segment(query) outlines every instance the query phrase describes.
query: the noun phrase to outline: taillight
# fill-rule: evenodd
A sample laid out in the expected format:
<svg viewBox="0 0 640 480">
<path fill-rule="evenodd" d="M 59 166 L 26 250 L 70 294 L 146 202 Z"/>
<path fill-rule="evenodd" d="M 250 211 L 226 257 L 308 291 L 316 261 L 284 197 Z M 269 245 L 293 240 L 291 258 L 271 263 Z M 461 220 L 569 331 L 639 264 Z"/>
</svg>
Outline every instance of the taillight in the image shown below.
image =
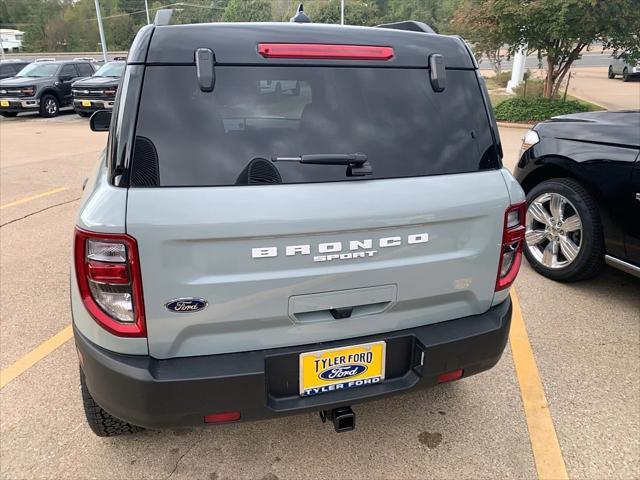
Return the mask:
<svg viewBox="0 0 640 480">
<path fill-rule="evenodd" d="M 124 234 L 109 234 L 86 231 L 76 227 L 74 253 L 76 276 L 81 297 L 86 308 L 97 323 L 110 332 L 119 336 L 144 337 L 146 333 L 141 277 L 137 244 L 134 238 Z"/>
<path fill-rule="evenodd" d="M 498 291 L 508 288 L 514 282 L 519 270 L 521 264 L 523 243 L 525 234 L 525 229 L 526 201 L 509 207 L 505 212 L 503 232 L 498 272 L 495 290 Z"/>
<path fill-rule="evenodd" d="M 390 60 L 394 55 L 393 47 L 383 46 L 351 45 L 321 44 L 299 44 L 277 43 L 260 43 L 258 46 L 258 53 L 265 58 L 318 59 L 368 60 L 381 61 Z"/>
</svg>

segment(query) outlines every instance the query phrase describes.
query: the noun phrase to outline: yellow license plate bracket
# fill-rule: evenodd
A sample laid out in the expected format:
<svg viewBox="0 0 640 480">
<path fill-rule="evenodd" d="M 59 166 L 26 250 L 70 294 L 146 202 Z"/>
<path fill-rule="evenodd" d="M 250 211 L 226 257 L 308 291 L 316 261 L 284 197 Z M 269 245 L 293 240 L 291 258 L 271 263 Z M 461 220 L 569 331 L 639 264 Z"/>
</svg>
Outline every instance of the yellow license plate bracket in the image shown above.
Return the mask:
<svg viewBox="0 0 640 480">
<path fill-rule="evenodd" d="M 81 104 L 82 104 L 83 107 L 91 107 L 91 101 L 86 100 L 82 100 Z"/>
<path fill-rule="evenodd" d="M 304 353 L 299 355 L 299 394 L 304 397 L 324 393 L 381 383 L 385 377 L 386 342 L 380 341 L 364 344 Z"/>
<path fill-rule="evenodd" d="M 9 107 L 10 105 L 9 101 L 2 100 L 1 102 L 0 100 L 0 106 L 5 107 Z"/>
</svg>

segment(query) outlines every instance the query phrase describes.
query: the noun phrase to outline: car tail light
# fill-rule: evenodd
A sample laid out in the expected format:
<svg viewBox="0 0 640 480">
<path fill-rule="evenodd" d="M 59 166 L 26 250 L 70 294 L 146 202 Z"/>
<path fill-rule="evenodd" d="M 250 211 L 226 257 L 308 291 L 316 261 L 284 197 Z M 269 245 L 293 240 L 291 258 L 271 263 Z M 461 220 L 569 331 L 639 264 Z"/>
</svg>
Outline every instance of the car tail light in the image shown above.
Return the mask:
<svg viewBox="0 0 640 480">
<path fill-rule="evenodd" d="M 321 44 L 298 44 L 276 43 L 260 43 L 258 46 L 258 53 L 265 58 L 330 59 L 359 60 L 387 61 L 394 57 L 393 47 L 383 46 L 349 45 Z"/>
<path fill-rule="evenodd" d="M 523 243 L 525 234 L 525 228 L 526 202 L 512 205 L 505 211 L 502 243 L 495 291 L 499 291 L 507 288 L 514 282 L 519 270 L 521 264 Z"/>
<path fill-rule="evenodd" d="M 74 253 L 76 276 L 81 297 L 86 308 L 97 323 L 110 332 L 118 336 L 139 337 L 146 337 L 146 330 L 139 259 L 136 240 L 127 234 L 109 234 L 86 231 L 76 227 Z"/>
<path fill-rule="evenodd" d="M 458 369 L 456 370 L 440 374 L 437 378 L 437 382 L 440 383 L 444 383 L 459 379 L 463 376 L 464 371 L 462 369 Z"/>
<path fill-rule="evenodd" d="M 227 412 L 217 413 L 207 415 L 203 418 L 205 423 L 221 423 L 235 421 L 240 420 L 241 416 L 240 411 L 231 411 Z"/>
</svg>

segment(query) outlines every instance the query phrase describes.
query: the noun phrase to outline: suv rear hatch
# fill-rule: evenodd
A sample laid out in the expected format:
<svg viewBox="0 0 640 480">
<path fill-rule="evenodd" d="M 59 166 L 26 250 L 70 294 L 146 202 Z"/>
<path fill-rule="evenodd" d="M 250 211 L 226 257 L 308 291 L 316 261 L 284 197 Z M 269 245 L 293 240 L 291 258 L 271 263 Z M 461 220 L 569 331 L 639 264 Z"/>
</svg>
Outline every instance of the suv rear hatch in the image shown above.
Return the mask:
<svg viewBox="0 0 640 480">
<path fill-rule="evenodd" d="M 138 241 L 150 355 L 165 358 L 256 350 L 350 338 L 408 328 L 481 313 L 490 307 L 494 296 L 505 210 L 510 203 L 477 74 L 467 58 L 462 67 L 447 69 L 445 91 L 433 91 L 425 54 L 408 66 L 397 45 L 393 59 L 380 61 L 318 60 L 260 61 L 254 41 L 255 63 L 216 62 L 214 91 L 202 91 L 194 62 L 150 62 L 145 67 L 130 175 L 126 231 Z M 307 164 L 292 161 L 270 161 L 275 157 L 365 153 L 372 170 L 371 176 L 347 176 L 348 166 Z M 165 305 L 174 300 L 193 298 L 208 302 L 206 308 L 190 313 L 172 311 Z M 394 32 L 393 38 L 442 37 Z M 375 37 L 368 44 L 382 45 Z"/>
</svg>

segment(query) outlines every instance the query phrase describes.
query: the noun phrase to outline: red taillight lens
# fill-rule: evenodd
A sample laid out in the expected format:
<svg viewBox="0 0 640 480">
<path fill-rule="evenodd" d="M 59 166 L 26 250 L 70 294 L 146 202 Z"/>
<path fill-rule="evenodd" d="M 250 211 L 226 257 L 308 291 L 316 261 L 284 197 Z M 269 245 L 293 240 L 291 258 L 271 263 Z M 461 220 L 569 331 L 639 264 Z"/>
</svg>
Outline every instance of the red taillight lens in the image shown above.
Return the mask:
<svg viewBox="0 0 640 480">
<path fill-rule="evenodd" d="M 438 375 L 437 380 L 438 383 L 444 383 L 456 380 L 462 377 L 464 372 L 462 369 L 458 369 L 450 372 L 448 372 Z"/>
<path fill-rule="evenodd" d="M 386 61 L 391 59 L 394 55 L 393 47 L 383 46 L 347 45 L 317 44 L 297 44 L 275 43 L 260 43 L 258 46 L 258 53 L 265 58 L 316 59 L 370 60 L 379 61 Z"/>
<path fill-rule="evenodd" d="M 221 423 L 235 421 L 240 420 L 241 416 L 240 411 L 229 411 L 231 412 L 226 412 L 210 414 L 204 417 L 204 423 Z"/>
<path fill-rule="evenodd" d="M 119 284 L 128 284 L 129 282 L 128 268 L 126 264 L 111 264 L 94 261 L 87 261 L 87 276 L 89 280 L 100 283 Z"/>
<path fill-rule="evenodd" d="M 498 272 L 495 289 L 496 292 L 507 288 L 512 285 L 516 278 L 521 264 L 523 243 L 525 234 L 525 229 L 526 201 L 509 207 L 505 212 L 503 233 Z"/>
<path fill-rule="evenodd" d="M 119 336 L 144 337 L 146 333 L 142 287 L 137 244 L 134 238 L 124 234 L 109 234 L 86 231 L 76 227 L 74 246 L 74 257 L 76 274 L 80 295 L 86 308 L 97 323 L 110 332 Z"/>
</svg>

